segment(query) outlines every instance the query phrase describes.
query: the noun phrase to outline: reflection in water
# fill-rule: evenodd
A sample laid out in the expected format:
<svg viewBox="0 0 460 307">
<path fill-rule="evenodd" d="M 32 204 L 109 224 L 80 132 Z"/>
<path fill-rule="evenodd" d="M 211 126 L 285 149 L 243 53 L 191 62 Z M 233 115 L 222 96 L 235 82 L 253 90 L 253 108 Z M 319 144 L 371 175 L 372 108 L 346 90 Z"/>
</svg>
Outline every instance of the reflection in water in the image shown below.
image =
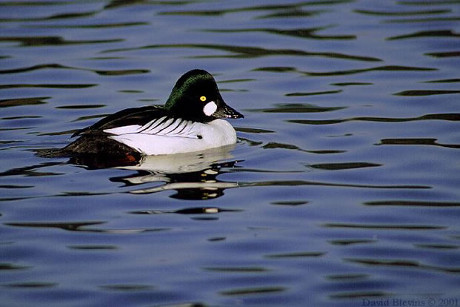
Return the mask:
<svg viewBox="0 0 460 307">
<path fill-rule="evenodd" d="M 217 181 L 217 176 L 221 173 L 223 168 L 233 167 L 238 161 L 227 161 L 232 158 L 230 151 L 235 146 L 230 146 L 212 149 L 197 153 L 190 153 L 170 155 L 150 156 L 143 156 L 136 165 L 120 166 L 120 168 L 138 171 L 135 175 L 111 178 L 115 182 L 123 182 L 127 185 L 132 186 L 149 183 L 163 183 L 152 187 L 133 190 L 129 193 L 136 194 L 154 193 L 168 190 L 175 190 L 178 192 L 170 197 L 174 198 L 202 200 L 216 198 L 222 196 L 225 189 L 238 187 L 238 183 Z"/>
<path fill-rule="evenodd" d="M 213 199 L 223 195 L 225 189 L 239 187 L 239 183 L 218 181 L 217 177 L 222 173 L 223 169 L 235 167 L 237 160 L 232 160 L 231 151 L 236 145 L 230 145 L 198 152 L 168 155 L 146 156 L 129 156 L 120 159 L 101 155 L 78 155 L 70 158 L 67 163 L 84 166 L 88 169 L 116 168 L 137 171 L 134 175 L 109 178 L 114 182 L 122 182 L 129 186 L 136 186 L 148 183 L 161 183 L 152 187 L 130 190 L 130 194 L 143 194 L 154 193 L 169 190 L 174 190 L 178 191 L 171 198 L 198 200 Z M 12 169 L 0 174 L 2 176 L 22 174 L 26 174 L 39 168 L 62 164 L 61 162 L 49 162 L 18 169 Z M 57 149 L 39 149 L 35 150 L 39 156 L 47 158 L 56 158 Z"/>
<path fill-rule="evenodd" d="M 75 223 L 68 222 L 62 223 L 58 222 L 54 223 L 53 222 L 41 223 L 18 223 L 16 222 L 12 223 L 8 223 L 6 224 L 10 226 L 23 227 L 48 228 L 56 228 L 69 231 L 83 231 L 88 226 L 93 226 L 102 224 L 105 223 L 100 221 L 96 221 L 94 222 L 73 222 Z"/>
<path fill-rule="evenodd" d="M 59 229 L 67 231 L 75 232 L 96 233 L 114 234 L 129 235 L 147 232 L 156 232 L 169 230 L 166 228 L 135 228 L 125 229 L 103 228 L 99 228 L 107 223 L 104 221 L 85 221 L 83 222 L 48 222 L 44 223 L 32 222 L 17 222 L 5 223 L 5 225 L 9 226 L 25 228 L 43 228 L 48 229 L 52 228 Z M 93 250 L 95 246 L 90 246 Z M 88 249 L 88 246 L 85 248 Z"/>
<path fill-rule="evenodd" d="M 130 194 L 143 194 L 154 193 L 169 190 L 174 190 L 178 192 L 170 197 L 179 199 L 202 200 L 217 198 L 223 195 L 225 189 L 239 187 L 239 183 L 218 181 L 217 177 L 222 173 L 223 169 L 235 167 L 237 160 L 232 160 L 231 150 L 234 149 L 235 145 L 209 149 L 201 152 L 197 152 L 168 155 L 146 156 L 128 156 L 124 158 L 113 158 L 101 155 L 78 155 L 70 158 L 67 163 L 84 166 L 88 169 L 116 168 L 137 171 L 134 175 L 109 178 L 112 182 L 123 182 L 128 186 L 136 186 L 151 183 L 160 183 L 152 187 L 130 190 Z M 12 169 L 0 174 L 1 176 L 23 174 L 31 171 L 36 172 L 36 168 L 62 164 L 61 162 L 50 162 L 19 169 Z M 37 149 L 37 154 L 42 157 L 51 158 L 59 157 L 58 150 L 54 149 Z"/>
<path fill-rule="evenodd" d="M 58 173 L 46 171 L 38 171 L 38 169 L 44 168 L 48 167 L 63 164 L 60 162 L 45 162 L 47 163 L 42 163 L 18 168 L 14 168 L 1 172 L 0 171 L 0 175 L 1 177 L 8 176 L 31 176 L 35 177 L 44 176 L 48 176 L 61 175 L 61 173 Z"/>
</svg>

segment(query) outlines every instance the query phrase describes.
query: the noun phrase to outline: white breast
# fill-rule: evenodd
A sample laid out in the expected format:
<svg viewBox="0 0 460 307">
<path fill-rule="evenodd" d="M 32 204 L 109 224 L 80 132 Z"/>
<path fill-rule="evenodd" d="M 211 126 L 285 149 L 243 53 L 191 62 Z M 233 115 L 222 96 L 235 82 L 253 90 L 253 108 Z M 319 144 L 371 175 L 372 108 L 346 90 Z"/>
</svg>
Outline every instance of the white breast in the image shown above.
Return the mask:
<svg viewBox="0 0 460 307">
<path fill-rule="evenodd" d="M 186 121 L 179 119 L 173 119 L 161 118 L 152 121 L 142 126 L 138 125 L 132 125 L 103 130 L 105 132 L 111 134 L 110 138 L 126 145 L 146 155 L 152 155 L 171 154 L 198 151 L 232 144 L 236 143 L 236 133 L 233 127 L 226 120 L 217 119 L 206 124 L 197 122 Z"/>
</svg>

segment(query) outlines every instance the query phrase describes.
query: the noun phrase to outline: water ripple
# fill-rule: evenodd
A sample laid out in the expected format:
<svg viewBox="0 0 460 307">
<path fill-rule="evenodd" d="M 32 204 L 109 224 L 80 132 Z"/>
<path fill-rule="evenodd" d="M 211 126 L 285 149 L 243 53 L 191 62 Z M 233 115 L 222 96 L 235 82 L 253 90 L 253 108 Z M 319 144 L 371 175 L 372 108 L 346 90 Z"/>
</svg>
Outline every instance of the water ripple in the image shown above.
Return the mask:
<svg viewBox="0 0 460 307">
<path fill-rule="evenodd" d="M 460 144 L 442 144 L 437 142 L 437 139 L 431 138 L 395 138 L 391 139 L 382 139 L 378 145 L 427 145 L 443 147 L 450 148 L 460 148 Z"/>
<path fill-rule="evenodd" d="M 347 261 L 357 263 L 365 265 L 376 266 L 385 266 L 400 267 L 413 268 L 433 270 L 439 271 L 447 273 L 460 273 L 460 267 L 445 267 L 426 265 L 421 263 L 417 261 L 405 260 L 404 259 L 398 260 L 390 259 L 392 260 L 372 259 L 364 259 L 348 258 L 343 260 Z"/>
<path fill-rule="evenodd" d="M 188 48 L 197 49 L 204 49 L 225 51 L 231 54 L 227 55 L 214 55 L 192 56 L 194 58 L 255 58 L 269 56 L 314 56 L 347 60 L 370 62 L 378 62 L 383 60 L 375 57 L 351 55 L 334 52 L 312 52 L 294 49 L 272 49 L 259 47 L 216 44 L 159 44 L 157 45 L 150 45 L 132 48 L 124 48 L 105 50 L 104 53 L 125 52 L 146 49 L 190 49 Z"/>
<path fill-rule="evenodd" d="M 323 227 L 330 228 L 342 228 L 363 229 L 367 229 L 390 230 L 412 230 L 416 231 L 425 230 L 441 230 L 447 228 L 443 226 L 423 225 L 403 224 L 366 224 L 334 223 L 327 223 L 322 225 Z"/>
<path fill-rule="evenodd" d="M 255 287 L 241 288 L 222 291 L 220 293 L 221 295 L 230 296 L 253 295 L 258 294 L 274 293 L 288 290 L 284 287 L 279 287 L 274 286 L 270 287 Z"/>
<path fill-rule="evenodd" d="M 302 119 L 300 120 L 288 120 L 288 122 L 300 124 L 313 125 L 328 125 L 341 123 L 346 122 L 360 121 L 369 122 L 378 122 L 391 123 L 402 122 L 421 121 L 432 120 L 455 121 L 460 121 L 460 114 L 452 113 L 447 113 L 445 114 L 429 114 L 417 117 L 409 118 L 399 118 L 377 117 L 359 117 L 340 119 L 311 120 Z M 419 139 L 418 143 L 432 144 L 436 140 L 430 139 Z"/>
<path fill-rule="evenodd" d="M 248 111 L 254 112 L 277 113 L 308 113 L 329 112 L 336 111 L 346 109 L 346 107 L 328 107 L 320 106 L 309 104 L 296 104 L 290 103 L 288 104 L 277 104 L 273 107 L 260 109 L 248 109 Z"/>
<path fill-rule="evenodd" d="M 405 91 L 394 93 L 394 95 L 401 96 L 424 96 L 439 95 L 452 94 L 456 94 L 460 93 L 460 90 L 405 90 Z"/>
<path fill-rule="evenodd" d="M 20 282 L 18 283 L 12 283 L 6 284 L 3 286 L 10 288 L 28 288 L 33 289 L 44 288 L 48 288 L 57 287 L 58 285 L 57 283 L 43 282 Z"/>
<path fill-rule="evenodd" d="M 0 100 L 0 108 L 29 105 L 35 105 L 46 104 L 45 100 L 52 98 L 50 97 L 32 97 L 28 98 L 24 98 L 8 99 L 4 99 Z"/>
<path fill-rule="evenodd" d="M 62 46 L 78 44 L 78 45 L 85 44 L 113 43 L 124 41 L 121 39 L 99 40 L 66 40 L 61 37 L 57 36 L 46 36 L 38 37 L 34 36 L 34 37 L 21 36 L 19 37 L 0 37 L 0 42 L 5 42 L 12 41 L 19 42 L 21 47 L 42 46 L 58 46 L 62 45 Z"/>
<path fill-rule="evenodd" d="M 333 163 L 313 164 L 309 165 L 309 167 L 326 170 L 336 170 L 355 169 L 359 168 L 378 167 L 383 165 L 381 164 L 371 163 L 365 162 L 344 162 L 340 163 Z"/>
<path fill-rule="evenodd" d="M 390 206 L 413 207 L 430 207 L 434 208 L 445 207 L 459 207 L 460 203 L 458 202 L 450 202 L 428 201 L 417 201 L 395 200 L 387 200 L 385 201 L 376 201 L 366 202 L 363 204 L 370 206 Z"/>
<path fill-rule="evenodd" d="M 21 88 L 45 88 L 64 89 L 77 89 L 94 87 L 98 85 L 99 84 L 71 84 L 65 83 L 67 84 L 4 84 L 0 85 L 0 90 L 6 89 Z"/>
<path fill-rule="evenodd" d="M 55 228 L 63 230 L 70 231 L 96 233 L 119 234 L 136 234 L 146 232 L 153 232 L 169 230 L 169 228 L 141 228 L 119 229 L 110 229 L 90 228 L 87 226 L 93 226 L 105 224 L 107 222 L 99 221 L 93 221 L 89 222 L 8 222 L 3 225 L 16 227 L 37 228 Z"/>
<path fill-rule="evenodd" d="M 277 72 L 296 72 L 304 75 L 321 77 L 330 76 L 338 76 L 358 74 L 363 73 L 377 71 L 393 71 L 391 72 L 400 71 L 418 71 L 422 72 L 427 71 L 436 71 L 437 68 L 406 66 L 394 65 L 387 65 L 381 66 L 361 69 L 341 70 L 337 71 L 319 72 L 315 72 L 301 71 L 294 67 L 263 67 L 254 69 L 254 71 Z"/>
<path fill-rule="evenodd" d="M 241 187 L 262 186 L 321 186 L 334 187 L 355 188 L 378 189 L 409 189 L 407 190 L 416 189 L 431 189 L 431 186 L 419 185 L 367 185 L 339 183 L 333 183 L 312 181 L 298 180 L 279 180 L 275 181 L 268 181 L 239 183 Z"/>
<path fill-rule="evenodd" d="M 292 253 L 274 254 L 270 254 L 265 256 L 266 258 L 273 259 L 295 258 L 315 257 L 320 257 L 325 255 L 327 253 L 325 252 L 312 252 L 306 251 L 308 252 L 296 252 Z"/>
<path fill-rule="evenodd" d="M 328 0 L 326 1 L 310 1 L 287 4 L 282 4 L 262 5 L 242 7 L 224 9 L 210 10 L 189 10 L 165 11 L 158 14 L 163 15 L 181 15 L 204 16 L 219 16 L 231 13 L 249 12 L 256 11 L 279 11 L 277 12 L 259 17 L 260 18 L 289 17 L 305 17 L 319 14 L 325 10 L 312 10 L 306 11 L 302 9 L 303 6 L 312 5 L 310 6 L 319 5 L 329 5 L 341 4 L 350 2 L 350 0 Z"/>
<path fill-rule="evenodd" d="M 456 38 L 460 37 L 460 34 L 455 33 L 451 30 L 438 30 L 434 31 L 419 31 L 414 33 L 402 35 L 395 36 L 387 38 L 387 40 L 393 40 L 408 39 L 426 37 L 449 37 Z"/>
<path fill-rule="evenodd" d="M 356 35 L 320 35 L 315 32 L 331 28 L 332 27 L 318 27 L 316 28 L 304 28 L 288 29 L 266 28 L 259 28 L 237 29 L 220 29 L 202 30 L 206 32 L 223 33 L 244 33 L 259 32 L 280 35 L 290 36 L 300 38 L 322 40 L 351 40 L 356 39 Z"/>
<path fill-rule="evenodd" d="M 458 0 L 363 1 L 343 0 L 238 1 L 148 0 L 58 1 L 0 0 L 1 46 L 0 97 L 0 189 L 2 304 L 9 305 L 104 305 L 185 305 L 196 306 L 265 305 L 356 306 L 376 302 L 434 293 L 439 297 L 456 297 L 458 289 L 460 237 L 458 233 L 458 126 L 460 122 L 458 61 L 460 57 Z M 222 156 L 185 155 L 171 161 L 163 157 L 126 162 L 110 161 L 105 157 L 56 158 L 48 148 L 64 146 L 73 131 L 125 107 L 163 102 L 180 74 L 194 68 L 204 68 L 217 77 L 225 101 L 247 115 L 243 121 L 233 122 L 239 142 Z"/>
<path fill-rule="evenodd" d="M 223 272 L 228 273 L 226 272 L 235 273 L 261 273 L 270 271 L 269 269 L 261 267 L 205 267 L 204 270 L 214 272 Z"/>
<path fill-rule="evenodd" d="M 444 58 L 455 57 L 459 57 L 460 55 L 460 51 L 449 51 L 447 52 L 435 52 L 425 53 L 425 55 L 431 56 L 437 58 Z M 454 79 L 452 80 L 456 80 L 458 79 Z M 459 81 L 455 81 L 453 82 L 457 82 Z"/>
<path fill-rule="evenodd" d="M 357 13 L 366 15 L 387 16 L 408 16 L 429 15 L 444 14 L 452 12 L 453 11 L 449 9 L 429 10 L 422 10 L 404 11 L 406 12 L 398 11 L 379 11 L 369 10 L 355 9 L 354 12 Z"/>
<path fill-rule="evenodd" d="M 8 74 L 23 73 L 37 70 L 46 69 L 66 69 L 75 70 L 88 71 L 93 72 L 99 75 L 104 75 L 115 76 L 137 74 L 144 74 L 150 71 L 146 69 L 134 69 L 112 70 L 99 70 L 87 68 L 83 68 L 67 66 L 59 64 L 38 64 L 40 65 L 35 65 L 27 67 L 17 68 L 14 69 L 0 70 L 0 74 Z"/>
<path fill-rule="evenodd" d="M 385 23 L 424 23 L 428 24 L 429 23 L 442 22 L 460 21 L 460 17 L 435 17 L 431 18 L 417 18 L 405 19 L 407 18 L 401 19 L 390 19 L 385 21 Z"/>
<path fill-rule="evenodd" d="M 5 223 L 5 225 L 9 226 L 20 227 L 43 228 L 56 228 L 69 231 L 84 231 L 83 227 L 84 228 L 88 226 L 100 225 L 105 223 L 106 222 L 98 221 L 94 221 L 90 222 L 61 222 L 63 223 L 57 222 L 42 223 L 26 222 L 23 223 L 19 222 L 13 222 Z"/>
<path fill-rule="evenodd" d="M 187 215 L 192 214 L 194 215 L 199 214 L 213 214 L 225 212 L 239 212 L 242 210 L 229 209 L 225 209 L 214 207 L 190 207 L 192 208 L 187 208 L 175 210 L 149 210 L 133 211 L 129 213 L 136 214 L 146 215 L 157 214 L 183 214 Z"/>
</svg>

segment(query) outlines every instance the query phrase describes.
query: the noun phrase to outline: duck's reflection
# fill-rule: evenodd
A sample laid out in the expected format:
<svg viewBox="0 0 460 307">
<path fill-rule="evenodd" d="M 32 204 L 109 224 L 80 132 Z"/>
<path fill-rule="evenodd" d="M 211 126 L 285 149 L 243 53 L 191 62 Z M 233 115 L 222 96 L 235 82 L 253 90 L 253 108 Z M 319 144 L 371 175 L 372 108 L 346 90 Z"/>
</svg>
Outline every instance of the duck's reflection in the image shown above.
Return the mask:
<svg viewBox="0 0 460 307">
<path fill-rule="evenodd" d="M 223 195 L 225 189 L 239 187 L 238 183 L 220 181 L 216 178 L 228 169 L 233 168 L 238 161 L 233 159 L 231 152 L 235 145 L 221 147 L 198 152 L 169 155 L 147 156 L 136 156 L 128 155 L 122 159 L 108 156 L 92 155 L 84 155 L 71 157 L 68 163 L 83 166 L 88 169 L 116 168 L 137 171 L 137 173 L 127 176 L 109 178 L 115 182 L 122 182 L 129 186 L 135 187 L 128 193 L 137 194 L 154 193 L 167 190 L 176 190 L 175 194 L 171 195 L 172 198 L 200 200 L 216 198 Z M 37 155 L 50 158 L 61 157 L 59 150 L 51 149 L 38 149 Z M 156 185 L 148 187 L 144 186 L 152 183 Z"/>
<path fill-rule="evenodd" d="M 169 197 L 173 198 L 195 200 L 213 199 L 223 195 L 225 189 L 238 187 L 238 183 L 219 181 L 217 178 L 224 170 L 235 166 L 238 161 L 232 159 L 233 157 L 230 152 L 234 147 L 233 145 L 194 153 L 141 157 L 137 164 L 118 166 L 117 168 L 138 171 L 134 175 L 119 177 L 114 177 L 109 180 L 116 182 L 122 182 L 129 186 L 137 187 L 129 191 L 129 193 L 136 194 L 154 193 L 169 190 L 174 190 L 177 192 Z M 157 183 L 155 186 L 144 187 L 144 186 L 153 183 Z M 138 188 L 141 184 L 143 188 Z"/>
</svg>

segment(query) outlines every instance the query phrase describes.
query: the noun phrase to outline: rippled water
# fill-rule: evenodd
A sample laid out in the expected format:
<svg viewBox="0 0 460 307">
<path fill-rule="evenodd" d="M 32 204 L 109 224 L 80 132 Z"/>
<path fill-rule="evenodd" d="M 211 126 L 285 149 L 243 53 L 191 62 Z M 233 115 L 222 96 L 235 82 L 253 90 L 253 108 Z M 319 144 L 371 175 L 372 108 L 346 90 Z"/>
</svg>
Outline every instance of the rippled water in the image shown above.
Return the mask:
<svg viewBox="0 0 460 307">
<path fill-rule="evenodd" d="M 0 305 L 5 306 L 145 306 L 189 304 L 219 306 L 242 305 L 369 306 L 387 303 L 393 307 L 409 302 L 430 306 L 460 306 L 459 158 L 460 140 L 459 33 L 460 7 L 457 0 L 405 1 L 66 1 L 0 1 Z M 65 146 L 75 130 L 88 126 L 103 116 L 131 106 L 163 104 L 178 77 L 191 68 L 203 68 L 215 75 L 227 103 L 246 115 L 244 120 L 232 120 L 240 140 L 235 146 L 201 153 L 168 157 L 147 157 L 136 166 L 106 166 L 103 161 L 82 161 L 36 157 L 36 149 Z"/>
</svg>

